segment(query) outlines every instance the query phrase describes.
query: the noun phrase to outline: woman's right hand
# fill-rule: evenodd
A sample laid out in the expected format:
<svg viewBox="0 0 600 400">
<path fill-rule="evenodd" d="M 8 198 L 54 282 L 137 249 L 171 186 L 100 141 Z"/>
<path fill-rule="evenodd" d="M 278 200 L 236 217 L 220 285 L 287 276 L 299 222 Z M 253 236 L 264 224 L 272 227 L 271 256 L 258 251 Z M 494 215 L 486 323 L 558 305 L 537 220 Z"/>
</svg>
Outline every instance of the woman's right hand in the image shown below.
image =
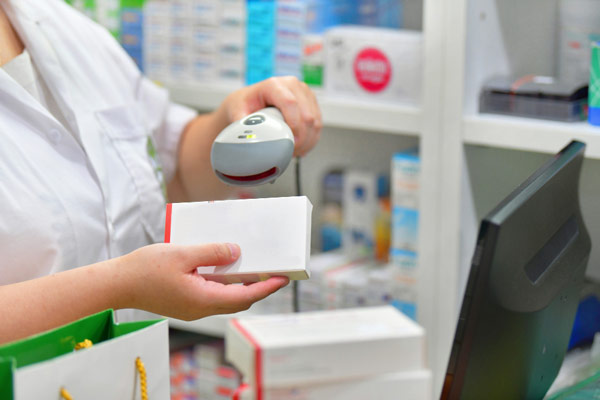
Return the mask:
<svg viewBox="0 0 600 400">
<path fill-rule="evenodd" d="M 236 244 L 214 243 L 215 244 L 192 245 L 156 244 L 143 247 L 124 256 L 110 260 L 109 268 L 113 269 L 112 275 L 122 283 L 119 287 L 121 294 L 120 308 L 136 308 L 167 316 L 185 320 L 192 320 L 215 314 L 232 313 L 248 309 L 253 303 L 266 297 L 289 283 L 287 277 L 274 277 L 265 281 L 244 285 L 229 285 L 206 280 L 195 271 L 198 266 L 218 266 L 227 265 L 238 259 L 241 250 Z"/>
</svg>

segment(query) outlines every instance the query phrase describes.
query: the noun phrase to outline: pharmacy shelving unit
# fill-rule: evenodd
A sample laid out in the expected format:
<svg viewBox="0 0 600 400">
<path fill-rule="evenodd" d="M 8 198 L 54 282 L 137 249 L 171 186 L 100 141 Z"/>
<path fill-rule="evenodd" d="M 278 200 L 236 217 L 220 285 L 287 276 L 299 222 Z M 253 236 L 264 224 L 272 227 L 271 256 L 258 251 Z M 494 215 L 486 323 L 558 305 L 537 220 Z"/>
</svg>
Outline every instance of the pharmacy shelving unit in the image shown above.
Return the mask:
<svg viewBox="0 0 600 400">
<path fill-rule="evenodd" d="M 479 93 L 485 81 L 497 74 L 521 76 L 526 74 L 555 75 L 558 16 L 558 0 L 457 0 L 443 10 L 443 83 L 439 94 L 442 99 L 442 121 L 439 138 L 443 150 L 440 162 L 444 170 L 438 175 L 442 200 L 439 204 L 438 273 L 438 296 L 433 307 L 438 318 L 438 327 L 451 332 L 434 334 L 436 343 L 431 346 L 439 352 L 433 357 L 438 372 L 446 360 L 454 329 L 452 325 L 458 313 L 470 262 L 479 218 L 488 210 L 490 193 L 496 191 L 497 200 L 506 195 L 519 182 L 516 178 L 509 182 L 472 180 L 474 176 L 504 176 L 519 170 L 526 170 L 525 165 L 539 165 L 537 161 L 557 151 L 573 139 L 583 140 L 587 145 L 582 182 L 582 202 L 585 219 L 593 241 L 600 239 L 600 220 L 598 212 L 589 204 L 600 204 L 600 192 L 596 178 L 600 170 L 600 129 L 583 122 L 565 123 L 478 113 Z M 589 264 L 599 264 L 600 253 L 593 250 Z M 485 195 L 489 198 L 485 206 L 479 204 Z M 501 190 L 492 188 L 494 184 L 507 186 Z M 522 172 L 521 179 L 532 171 Z M 477 157 L 469 157 L 473 154 L 485 155 Z M 527 163 L 533 157 L 537 162 Z M 508 156 L 511 162 L 501 159 Z M 438 391 L 440 382 L 436 375 Z"/>
<path fill-rule="evenodd" d="M 420 106 L 374 104 L 370 102 L 334 99 L 318 94 L 326 130 L 359 130 L 370 133 L 373 143 L 394 137 L 400 147 L 407 138 L 418 141 L 421 158 L 421 176 L 419 236 L 418 321 L 427 330 L 429 363 L 434 375 L 434 398 L 439 393 L 449 355 L 450 346 L 454 333 L 470 251 L 469 242 L 474 243 L 473 220 L 465 217 L 471 188 L 466 184 L 465 147 L 474 145 L 542 152 L 554 152 L 571 137 L 583 137 L 590 145 L 590 154 L 600 155 L 599 143 L 594 136 L 595 130 L 583 124 L 567 125 L 513 118 L 480 115 L 476 112 L 477 94 L 483 80 L 492 72 L 498 72 L 498 65 L 506 69 L 510 66 L 505 53 L 501 27 L 492 11 L 500 4 L 503 9 L 510 5 L 531 11 L 549 0 L 529 0 L 525 6 L 518 0 L 423 0 L 422 29 L 424 38 L 422 96 Z M 167 84 L 174 99 L 202 110 L 213 110 L 233 88 L 229 87 Z M 172 326 L 208 334 L 221 335 L 229 317 L 220 316 L 190 323 L 173 321 Z M 519 54 L 530 50 L 518 47 Z M 361 157 L 349 152 L 350 157 Z M 494 55 L 497 50 L 502 56 Z"/>
</svg>

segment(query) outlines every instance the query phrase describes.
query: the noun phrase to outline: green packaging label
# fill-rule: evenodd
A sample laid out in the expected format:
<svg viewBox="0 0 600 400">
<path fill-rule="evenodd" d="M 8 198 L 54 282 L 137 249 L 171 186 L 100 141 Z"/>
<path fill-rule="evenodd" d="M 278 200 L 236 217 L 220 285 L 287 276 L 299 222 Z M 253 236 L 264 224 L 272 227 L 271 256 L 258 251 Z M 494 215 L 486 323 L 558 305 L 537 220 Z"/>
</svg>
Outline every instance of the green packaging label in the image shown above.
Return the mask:
<svg viewBox="0 0 600 400">
<path fill-rule="evenodd" d="M 306 65 L 306 64 L 302 66 L 302 71 L 303 79 L 305 83 L 311 86 L 318 87 L 322 87 L 323 75 L 323 65 Z"/>
<path fill-rule="evenodd" d="M 589 87 L 588 103 L 590 107 L 600 107 L 600 42 L 593 42 L 591 46 L 590 78 Z"/>
</svg>

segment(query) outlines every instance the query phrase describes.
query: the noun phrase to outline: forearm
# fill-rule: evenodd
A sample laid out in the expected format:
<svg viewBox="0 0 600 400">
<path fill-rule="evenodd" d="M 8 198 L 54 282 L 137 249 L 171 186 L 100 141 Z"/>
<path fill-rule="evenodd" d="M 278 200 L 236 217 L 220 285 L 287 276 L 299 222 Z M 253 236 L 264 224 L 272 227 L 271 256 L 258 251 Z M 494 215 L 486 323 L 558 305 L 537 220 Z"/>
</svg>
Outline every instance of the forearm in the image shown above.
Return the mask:
<svg viewBox="0 0 600 400">
<path fill-rule="evenodd" d="M 211 113 L 201 115 L 197 117 L 187 125 L 181 139 L 176 173 L 173 179 L 167 186 L 168 190 L 169 202 L 212 200 L 225 198 L 232 193 L 232 188 L 224 184 L 217 178 L 212 169 L 210 155 L 212 144 L 217 135 L 229 124 L 228 119 L 223 107 Z"/>
<path fill-rule="evenodd" d="M 129 307 L 128 303 L 133 302 L 125 289 L 121 270 L 114 268 L 114 259 L 104 262 L 36 279 L 8 285 L 0 286 L 0 310 L 2 310 L 2 324 L 0 324 L 0 344 L 22 338 L 50 329 L 54 328 L 91 314 L 110 308 L 115 309 Z"/>
</svg>

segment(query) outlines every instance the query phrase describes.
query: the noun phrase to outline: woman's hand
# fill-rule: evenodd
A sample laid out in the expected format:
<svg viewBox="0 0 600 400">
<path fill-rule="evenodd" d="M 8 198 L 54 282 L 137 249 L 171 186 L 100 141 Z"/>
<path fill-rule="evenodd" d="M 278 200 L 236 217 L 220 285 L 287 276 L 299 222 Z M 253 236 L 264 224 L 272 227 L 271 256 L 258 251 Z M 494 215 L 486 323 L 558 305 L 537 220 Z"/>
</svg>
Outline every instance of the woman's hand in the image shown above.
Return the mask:
<svg viewBox="0 0 600 400">
<path fill-rule="evenodd" d="M 295 139 L 295 156 L 303 156 L 314 147 L 319 140 L 322 126 L 322 119 L 320 110 L 315 96 L 308 86 L 294 77 L 274 77 L 236 91 L 228 96 L 221 106 L 229 123 L 239 120 L 247 115 L 266 107 L 273 106 L 279 109 L 282 113 L 286 122 L 293 131 Z"/>
<path fill-rule="evenodd" d="M 279 277 L 248 285 L 225 285 L 208 281 L 196 274 L 196 266 L 228 265 L 239 257 L 240 251 L 238 245 L 216 244 L 185 246 L 169 244 L 156 244 L 141 248 L 127 255 L 90 265 L 31 280 L 0 286 L 0 310 L 2 310 L 3 322 L 0 326 L 0 344 L 47 330 L 106 309 L 137 308 L 167 316 L 189 320 L 221 313 L 231 313 L 247 309 L 255 302 L 271 294 L 288 283 L 288 278 Z"/>
<path fill-rule="evenodd" d="M 314 147 L 319 140 L 322 126 L 321 113 L 315 96 L 306 84 L 293 77 L 277 77 L 266 80 L 233 92 L 226 98 L 218 109 L 211 113 L 198 116 L 187 125 L 181 139 L 178 155 L 177 169 L 175 175 L 167 185 L 169 201 L 173 202 L 210 200 L 226 198 L 232 193 L 232 187 L 221 182 L 213 172 L 210 160 L 211 147 L 218 134 L 230 124 L 252 113 L 269 106 L 277 107 L 282 113 L 286 122 L 292 130 L 295 138 L 294 156 L 303 156 Z"/>
<path fill-rule="evenodd" d="M 232 244 L 218 243 L 214 244 L 183 246 L 171 244 L 158 244 L 146 246 L 126 255 L 113 260 L 112 266 L 115 275 L 120 277 L 124 285 L 122 289 L 125 294 L 122 308 L 137 308 L 180 319 L 191 320 L 211 315 L 232 313 L 248 309 L 253 303 L 266 297 L 287 284 L 289 278 L 277 277 L 247 285 L 228 285 L 206 280 L 195 272 L 198 266 L 218 266 L 230 264 L 240 256 L 239 246 Z"/>
</svg>

